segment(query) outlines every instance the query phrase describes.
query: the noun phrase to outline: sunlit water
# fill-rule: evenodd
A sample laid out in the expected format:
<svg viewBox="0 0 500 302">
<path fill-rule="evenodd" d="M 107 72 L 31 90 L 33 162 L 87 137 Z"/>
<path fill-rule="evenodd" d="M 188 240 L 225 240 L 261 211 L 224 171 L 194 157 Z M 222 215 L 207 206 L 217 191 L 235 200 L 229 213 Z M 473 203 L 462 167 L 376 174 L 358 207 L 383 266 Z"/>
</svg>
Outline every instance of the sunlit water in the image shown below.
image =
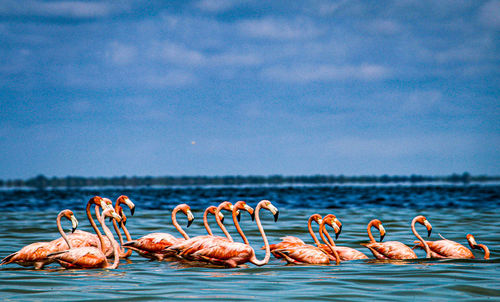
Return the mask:
<svg viewBox="0 0 500 302">
<path fill-rule="evenodd" d="M 122 260 L 117 270 L 63 270 L 55 263 L 40 271 L 11 264 L 0 268 L 0 296 L 2 300 L 161 300 L 172 299 L 277 300 L 335 299 L 342 300 L 473 300 L 500 299 L 500 239 L 498 228 L 500 217 L 500 185 L 447 186 L 428 185 L 424 186 L 283 186 L 235 187 L 111 189 L 30 191 L 0 191 L 0 204 L 4 210 L 0 213 L 0 258 L 5 256 L 32 242 L 53 240 L 59 236 L 55 228 L 55 217 L 60 209 L 71 208 L 79 220 L 79 229 L 91 231 L 83 210 L 88 198 L 97 194 L 115 199 L 121 194 L 127 194 L 136 204 L 136 215 L 128 217 L 127 226 L 135 238 L 151 232 L 167 232 L 178 235 L 171 225 L 170 211 L 177 203 L 189 203 L 197 219 L 187 231 L 192 236 L 204 234 L 202 223 L 202 212 L 205 207 L 226 200 L 245 200 L 253 207 L 260 199 L 270 199 L 280 210 L 279 222 L 274 223 L 270 213 L 262 210 L 261 217 L 270 242 L 275 243 L 284 235 L 298 236 L 308 243 L 312 241 L 306 230 L 306 219 L 313 213 L 327 214 L 333 213 L 344 223 L 342 232 L 336 244 L 357 248 L 373 258 L 367 249 L 358 244 L 367 242 L 366 225 L 370 219 L 380 218 L 387 232 L 385 241 L 396 240 L 411 245 L 415 239 L 410 230 L 410 219 L 419 214 L 425 215 L 433 226 L 432 240 L 439 240 L 439 234 L 466 245 L 465 235 L 470 232 L 474 234 L 477 241 L 490 247 L 491 260 L 482 260 L 482 252 L 474 251 L 476 260 L 425 260 L 386 262 L 373 260 L 344 262 L 337 266 L 303 266 L 287 265 L 273 257 L 267 266 L 229 269 L 204 267 L 190 267 L 176 263 L 151 261 L 134 254 L 129 261 Z M 246 213 L 242 213 L 242 226 L 255 250 L 262 246 L 262 240 L 255 225 Z M 178 220 L 185 226 L 186 220 L 180 213 Z M 422 235 L 427 233 L 422 226 L 417 226 Z M 229 226 L 234 238 L 238 237 L 233 227 Z M 418 257 L 425 257 L 424 251 L 417 251 Z M 261 259 L 265 252 L 258 250 L 257 254 Z M 66 230 L 70 228 L 68 221 L 63 221 Z M 212 230 L 216 228 L 211 217 Z"/>
</svg>

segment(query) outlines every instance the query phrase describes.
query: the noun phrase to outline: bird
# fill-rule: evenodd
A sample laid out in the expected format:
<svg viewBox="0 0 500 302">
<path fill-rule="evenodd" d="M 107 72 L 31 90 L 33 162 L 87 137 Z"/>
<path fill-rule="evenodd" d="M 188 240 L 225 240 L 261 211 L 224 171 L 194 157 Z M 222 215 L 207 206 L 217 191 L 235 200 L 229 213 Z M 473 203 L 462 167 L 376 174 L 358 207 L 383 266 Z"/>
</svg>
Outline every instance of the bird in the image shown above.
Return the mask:
<svg viewBox="0 0 500 302">
<path fill-rule="evenodd" d="M 172 253 L 166 250 L 166 248 L 176 243 L 189 239 L 189 237 L 185 231 L 181 228 L 176 219 L 176 212 L 182 211 L 187 216 L 188 222 L 187 226 L 189 227 L 193 221 L 194 217 L 188 205 L 186 204 L 180 204 L 173 209 L 171 216 L 173 225 L 184 238 L 178 238 L 168 233 L 151 233 L 135 240 L 129 241 L 124 243 L 123 246 L 134 250 L 144 257 L 161 261 L 163 260 L 167 260 Z"/>
<path fill-rule="evenodd" d="M 277 245 L 283 248 L 275 249 L 274 252 L 284 259 L 290 264 L 330 264 L 330 261 L 335 261 L 337 265 L 341 262 L 338 254 L 329 243 L 330 242 L 325 241 L 326 245 L 320 243 L 312 230 L 311 223 L 313 221 L 319 222 L 320 226 L 324 225 L 325 217 L 328 221 L 328 224 L 333 227 L 337 236 L 341 231 L 341 224 L 334 215 L 328 215 L 323 218 L 318 214 L 313 214 L 308 221 L 308 228 L 311 235 L 317 246 L 306 244 L 302 244 L 297 240 L 292 240 L 296 237 L 290 236 L 291 241 L 283 241 Z M 323 235 L 320 227 L 320 234 L 324 240 L 325 240 Z M 331 223 L 333 220 L 335 223 Z"/>
<path fill-rule="evenodd" d="M 483 244 L 477 244 L 473 235 L 471 234 L 467 234 L 466 237 L 471 248 L 474 249 L 481 249 L 485 252 L 484 257 L 485 260 L 489 259 L 490 254 L 489 250 L 487 246 Z"/>
<path fill-rule="evenodd" d="M 260 233 L 264 241 L 266 249 L 266 253 L 263 260 L 259 260 L 256 258 L 254 249 L 248 244 L 236 242 L 231 242 L 227 240 L 221 240 L 217 242 L 217 244 L 198 250 L 190 254 L 190 258 L 198 261 L 202 261 L 210 264 L 228 267 L 236 267 L 247 262 L 260 266 L 267 264 L 271 255 L 268 241 L 261 223 L 259 215 L 260 209 L 263 208 L 271 212 L 274 216 L 274 220 L 277 221 L 279 214 L 278 209 L 268 200 L 261 200 L 255 208 L 255 220 Z M 170 249 L 174 249 L 178 252 L 183 252 L 173 245 Z"/>
<path fill-rule="evenodd" d="M 126 195 L 122 195 L 117 198 L 115 205 L 115 212 L 122 218 L 120 222 L 120 226 L 123 230 L 125 234 L 127 241 L 131 241 L 132 239 L 130 234 L 128 230 L 125 225 L 126 225 L 127 218 L 123 212 L 123 207 L 122 209 L 121 204 L 126 204 L 129 208 L 132 216 L 134 215 L 135 209 L 135 205 Z M 127 249 L 127 252 L 125 252 L 123 246 L 124 242 L 116 220 L 112 220 L 114 230 L 116 233 L 119 240 L 120 246 L 120 258 L 128 258 L 132 253 L 132 249 Z"/>
<path fill-rule="evenodd" d="M 368 257 L 363 253 L 353 248 L 348 247 L 344 246 L 338 246 L 336 245 L 327 231 L 325 225 L 329 225 L 335 229 L 336 226 L 341 229 L 341 224 L 339 220 L 333 214 L 329 214 L 322 218 L 322 222 L 320 224 L 320 236 L 327 246 L 328 247 L 322 247 L 322 249 L 331 254 L 334 250 L 338 255 L 341 261 L 346 261 L 353 260 L 368 259 Z"/>
<path fill-rule="evenodd" d="M 223 241 L 234 242 L 231 236 L 223 224 L 220 215 L 220 210 L 233 211 L 234 206 L 228 201 L 224 201 L 217 206 L 215 210 L 215 215 L 216 221 L 218 225 L 224 233 L 226 237 L 209 235 L 203 235 L 194 237 L 184 241 L 181 241 L 167 248 L 167 253 L 174 253 L 178 259 L 194 261 L 197 260 L 190 256 L 198 250 L 210 247 L 217 245 L 218 242 Z"/>
<path fill-rule="evenodd" d="M 462 259 L 473 259 L 475 258 L 471 250 L 459 243 L 451 240 L 449 240 L 440 235 L 443 240 L 431 241 L 425 241 L 429 247 L 431 252 L 431 258 L 439 258 Z M 416 245 L 412 248 L 422 248 L 423 246 L 422 242 L 418 241 L 414 241 Z M 469 240 L 469 238 L 467 238 L 471 247 L 474 247 Z"/>
<path fill-rule="evenodd" d="M 307 244 L 299 238 L 294 236 L 284 236 L 286 237 L 281 237 L 282 241 L 278 243 L 270 245 L 270 249 L 272 254 L 277 258 L 282 258 L 281 253 L 276 253 L 273 251 L 291 247 L 295 247 Z M 312 228 L 312 223 L 313 221 L 320 225 L 322 218 L 320 214 L 313 214 L 309 217 L 307 225 L 308 231 L 316 245 L 319 246 L 320 244 Z M 260 248 L 265 250 L 265 247 Z"/>
<path fill-rule="evenodd" d="M 113 246 L 113 252 L 114 260 L 112 264 L 109 263 L 103 247 L 101 249 L 94 247 L 81 247 L 73 248 L 63 251 L 54 252 L 48 255 L 48 258 L 58 262 L 62 266 L 69 269 L 77 269 L 81 268 L 85 269 L 94 268 L 99 268 L 116 269 L 119 264 L 119 247 L 110 230 L 105 223 L 105 217 L 109 217 L 118 221 L 121 220 L 120 216 L 115 212 L 113 208 L 106 208 L 98 219 L 103 229 L 106 236 Z"/>
<path fill-rule="evenodd" d="M 92 217 L 90 209 L 93 204 L 95 207 L 96 215 L 99 211 L 99 208 L 105 209 L 108 208 L 113 209 L 111 200 L 98 196 L 94 196 L 87 201 L 86 211 L 87 217 L 95 233 L 95 234 L 86 231 L 78 230 L 68 236 L 68 240 L 71 242 L 73 247 L 79 247 L 92 246 L 96 247 L 101 248 L 101 245 L 106 245 L 106 241 L 104 241 L 103 237 Z M 51 243 L 53 244 L 65 248 L 65 243 L 63 238 L 58 238 Z"/>
<path fill-rule="evenodd" d="M 27 245 L 18 251 L 7 256 L 1 261 L 0 265 L 4 265 L 12 263 L 15 263 L 19 265 L 28 267 L 33 266 L 37 269 L 41 269 L 46 265 L 53 261 L 47 257 L 50 253 L 71 248 L 72 246 L 61 226 L 61 217 L 64 217 L 68 219 L 72 222 L 72 233 L 77 228 L 78 222 L 72 211 L 67 209 L 60 212 L 57 216 L 56 221 L 58 230 L 62 237 L 66 245 L 56 245 L 52 242 L 38 242 Z"/>
<path fill-rule="evenodd" d="M 415 259 L 418 257 L 411 248 L 404 244 L 398 241 L 380 242 L 376 242 L 371 233 L 371 227 L 373 226 L 379 229 L 381 236 L 380 241 L 382 241 L 385 235 L 385 231 L 380 220 L 376 219 L 370 221 L 367 228 L 368 233 L 371 243 L 362 243 L 362 245 L 368 248 L 377 259 L 382 260 L 392 259 L 394 260 Z M 423 215 L 419 215 L 412 220 L 411 227 L 413 233 L 422 243 L 426 252 L 426 258 L 430 258 L 430 250 L 427 244 L 421 236 L 417 232 L 415 228 L 415 223 L 417 222 L 427 227 L 429 237 L 432 230 L 432 226 Z"/>
</svg>

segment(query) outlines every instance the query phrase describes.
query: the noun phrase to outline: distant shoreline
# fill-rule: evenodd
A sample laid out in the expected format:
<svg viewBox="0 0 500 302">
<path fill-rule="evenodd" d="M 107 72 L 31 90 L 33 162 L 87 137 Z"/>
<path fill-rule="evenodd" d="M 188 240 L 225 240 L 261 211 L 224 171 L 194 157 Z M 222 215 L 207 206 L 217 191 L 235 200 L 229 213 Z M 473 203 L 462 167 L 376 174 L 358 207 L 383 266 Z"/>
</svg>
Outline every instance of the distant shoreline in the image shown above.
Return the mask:
<svg viewBox="0 0 500 302">
<path fill-rule="evenodd" d="M 473 175 L 466 172 L 461 174 L 453 174 L 445 176 L 429 176 L 419 175 L 401 176 L 397 175 L 365 176 L 321 175 L 286 176 L 280 175 L 258 176 L 243 176 L 239 175 L 231 176 L 159 176 L 158 177 L 148 176 L 94 177 L 80 177 L 76 176 L 58 177 L 48 177 L 41 175 L 31 178 L 25 180 L 21 179 L 0 180 L 0 188 L 42 188 L 101 187 L 152 187 L 191 186 L 248 185 L 272 185 L 325 184 L 410 184 L 437 183 L 488 183 L 500 181 L 500 176 Z"/>
</svg>

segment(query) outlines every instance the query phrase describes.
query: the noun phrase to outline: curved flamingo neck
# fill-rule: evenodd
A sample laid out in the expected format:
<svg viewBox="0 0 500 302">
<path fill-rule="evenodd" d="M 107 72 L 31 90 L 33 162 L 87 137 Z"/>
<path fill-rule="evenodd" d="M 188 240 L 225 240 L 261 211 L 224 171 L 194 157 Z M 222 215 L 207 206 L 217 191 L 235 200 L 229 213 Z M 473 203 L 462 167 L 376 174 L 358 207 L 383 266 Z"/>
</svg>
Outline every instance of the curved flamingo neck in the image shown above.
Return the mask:
<svg viewBox="0 0 500 302">
<path fill-rule="evenodd" d="M 215 212 L 215 218 L 218 225 L 228 239 L 229 241 L 233 242 L 233 240 L 231 236 L 224 225 L 223 224 L 219 216 L 219 212 L 221 211 L 224 206 L 223 204 L 220 204 L 217 208 Z"/>
<path fill-rule="evenodd" d="M 67 244 L 70 250 L 71 249 L 73 248 L 69 240 L 68 239 L 66 234 L 63 229 L 61 225 L 61 217 L 63 216 L 63 212 L 60 212 L 57 217 L 56 220 L 57 227 L 59 232 L 64 240 Z"/>
<path fill-rule="evenodd" d="M 106 247 L 104 239 L 104 237 L 100 231 L 95 223 L 94 222 L 95 227 L 94 229 L 99 239 L 100 247 L 101 250 L 105 253 L 106 253 Z M 95 205 L 95 213 L 96 217 L 99 222 L 101 221 L 101 218 L 104 219 L 104 217 L 101 217 L 100 210 L 99 211 L 100 206 L 99 205 Z"/>
<path fill-rule="evenodd" d="M 333 247 L 335 246 L 334 242 L 326 230 L 325 224 L 321 224 L 320 227 L 319 232 L 322 239 L 325 243 L 330 249 L 333 253 L 336 260 L 336 265 L 340 264 L 340 258 L 335 248 Z M 328 238 L 328 240 L 327 241 L 324 235 L 326 234 Z"/>
<path fill-rule="evenodd" d="M 371 220 L 373 221 L 370 221 L 367 227 L 367 232 L 371 243 L 375 243 L 376 242 L 372 234 L 371 229 L 374 224 L 375 220 Z"/>
<path fill-rule="evenodd" d="M 308 229 L 309 233 L 311 236 L 315 244 L 318 246 L 320 245 L 320 243 L 313 231 L 312 226 L 312 222 L 316 216 L 322 217 L 318 214 L 314 214 L 310 216 L 308 220 Z"/>
<path fill-rule="evenodd" d="M 123 241 L 122 235 L 117 224 L 115 220 L 113 219 L 112 221 L 113 227 L 117 236 L 119 240 L 120 246 L 120 253 L 125 255 L 125 251 L 123 247 L 124 242 Z M 128 254 L 129 250 L 131 252 L 130 248 L 127 252 Z M 123 224 L 122 225 L 123 227 Z M 128 238 L 127 239 L 128 241 Z"/>
<path fill-rule="evenodd" d="M 238 221 L 237 220 L 237 212 L 238 210 L 236 206 L 234 206 L 232 212 L 232 216 L 234 224 L 238 233 L 241 237 L 245 244 L 249 245 L 249 242 L 242 230 Z"/>
<path fill-rule="evenodd" d="M 483 250 L 485 254 L 484 255 L 484 259 L 488 260 L 490 256 L 490 252 L 487 246 L 483 244 L 478 244 L 473 248 L 477 249 L 481 249 Z"/>
<path fill-rule="evenodd" d="M 413 233 L 422 243 L 426 252 L 426 258 L 430 258 L 431 256 L 431 252 L 429 247 L 426 241 L 420 236 L 416 230 L 415 225 L 417 221 L 417 217 L 415 217 L 412 221 L 411 225 L 411 229 Z"/>
<path fill-rule="evenodd" d="M 114 238 L 113 235 L 110 230 L 106 225 L 105 222 L 104 216 L 103 214 L 100 218 L 100 222 L 105 234 L 108 238 L 111 243 L 113 248 L 114 260 L 112 265 L 110 267 L 106 258 L 107 268 L 111 269 L 115 269 L 118 267 L 119 261 L 119 249 L 118 244 Z"/>
<path fill-rule="evenodd" d="M 203 218 L 203 222 L 204 226 L 207 231 L 208 235 L 213 236 L 213 234 L 210 227 L 208 223 L 208 215 L 210 210 L 212 206 L 210 207 L 209 207 L 204 211 Z"/>
<path fill-rule="evenodd" d="M 132 241 L 131 235 L 130 234 L 128 230 L 123 222 L 124 221 L 120 222 L 122 228 L 127 239 L 127 241 Z M 132 250 L 131 249 L 127 249 L 127 251 L 124 255 L 124 257 L 128 257 L 132 254 Z M 123 246 L 123 243 L 122 244 Z"/>
<path fill-rule="evenodd" d="M 252 248 L 252 255 L 250 261 L 252 263 L 258 266 L 266 265 L 269 261 L 271 253 L 270 252 L 270 248 L 268 240 L 266 236 L 263 228 L 261 224 L 259 213 L 262 206 L 262 200 L 257 206 L 255 209 L 255 220 L 264 242 L 265 246 L 265 252 L 266 250 L 265 256 L 263 260 L 258 260 L 255 255 L 255 252 Z"/>
<path fill-rule="evenodd" d="M 176 214 L 180 209 L 180 207 L 176 207 L 172 212 L 171 216 L 172 220 L 172 222 L 174 226 L 178 231 L 186 240 L 190 238 L 188 235 L 181 227 L 178 223 L 176 219 Z"/>
<path fill-rule="evenodd" d="M 335 246 L 334 240 L 333 240 L 329 234 L 330 233 L 326 230 L 326 226 L 323 222 L 320 226 L 320 235 L 322 239 L 325 243 L 329 243 L 331 246 Z M 327 241 L 326 239 L 327 237 L 328 239 Z M 325 237 L 326 235 L 326 238 Z"/>
<path fill-rule="evenodd" d="M 99 245 L 101 246 L 97 247 L 102 250 L 104 249 L 104 241 L 101 233 L 93 219 L 90 210 L 90 208 L 92 204 L 95 204 L 96 216 L 99 214 L 98 208 L 99 206 L 92 201 L 92 199 L 87 203 L 86 210 L 87 217 L 92 227 L 97 235 L 99 239 Z"/>
</svg>

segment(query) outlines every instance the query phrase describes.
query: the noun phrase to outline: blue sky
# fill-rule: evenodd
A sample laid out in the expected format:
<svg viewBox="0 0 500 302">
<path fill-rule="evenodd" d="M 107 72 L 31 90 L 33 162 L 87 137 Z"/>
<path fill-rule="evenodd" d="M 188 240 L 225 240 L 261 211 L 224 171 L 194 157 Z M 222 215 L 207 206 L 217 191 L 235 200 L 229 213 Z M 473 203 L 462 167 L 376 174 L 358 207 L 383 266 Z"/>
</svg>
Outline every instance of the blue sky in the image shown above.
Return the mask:
<svg viewBox="0 0 500 302">
<path fill-rule="evenodd" d="M 0 4 L 0 178 L 26 178 L 42 173 L 48 176 L 195 175 L 345 174 L 350 175 L 412 174 L 441 175 L 467 171 L 473 174 L 500 174 L 500 1 L 264 1 L 201 0 L 192 1 L 28 1 L 2 0 Z"/>
</svg>

